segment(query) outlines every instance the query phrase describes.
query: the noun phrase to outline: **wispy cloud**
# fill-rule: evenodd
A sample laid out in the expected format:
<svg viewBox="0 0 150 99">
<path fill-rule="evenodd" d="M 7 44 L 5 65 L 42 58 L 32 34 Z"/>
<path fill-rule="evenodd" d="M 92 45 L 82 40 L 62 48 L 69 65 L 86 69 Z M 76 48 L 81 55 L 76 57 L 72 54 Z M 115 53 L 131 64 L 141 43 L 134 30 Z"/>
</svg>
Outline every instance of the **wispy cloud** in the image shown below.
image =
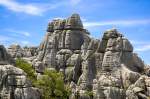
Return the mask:
<svg viewBox="0 0 150 99">
<path fill-rule="evenodd" d="M 145 45 L 135 48 L 135 51 L 139 52 L 150 51 L 150 44 L 146 44 L 148 45 Z"/>
<path fill-rule="evenodd" d="M 134 40 L 130 40 L 131 43 L 135 45 L 146 45 L 150 44 L 150 41 L 144 41 Z"/>
<path fill-rule="evenodd" d="M 31 35 L 31 33 L 25 31 L 19 30 L 9 29 L 5 29 L 6 32 L 13 33 L 15 36 L 15 34 L 20 35 L 27 37 L 30 37 Z"/>
<path fill-rule="evenodd" d="M 142 41 L 134 40 L 130 40 L 130 41 L 134 46 L 134 51 L 139 52 L 141 52 L 150 51 L 150 41 Z"/>
<path fill-rule="evenodd" d="M 28 40 L 30 39 L 31 33 L 25 31 L 12 29 L 7 28 L 9 29 L 5 28 L 7 29 L 2 29 L 4 33 L 5 32 L 7 33 L 5 34 L 0 33 L 0 44 L 2 44 L 6 46 L 10 46 L 9 45 L 17 43 L 18 44 L 22 45 L 22 46 L 30 44 Z"/>
<path fill-rule="evenodd" d="M 71 3 L 70 2 L 75 5 L 76 4 L 81 0 L 72 0 L 69 2 L 67 2 L 63 0 L 59 2 L 53 3 L 30 3 L 26 4 L 24 3 L 20 3 L 15 0 L 0 0 L 0 6 L 2 6 L 14 12 L 19 12 L 31 15 L 36 15 L 40 16 L 43 15 L 44 12 L 57 8 L 61 6 L 67 6 Z"/>
<path fill-rule="evenodd" d="M 92 27 L 101 26 L 114 25 L 119 25 L 123 26 L 121 25 L 126 26 L 138 25 L 145 24 L 150 24 L 150 19 L 145 19 L 147 20 L 123 20 L 109 21 L 95 22 L 84 22 L 84 26 L 87 27 Z"/>
<path fill-rule="evenodd" d="M 7 47 L 8 47 L 12 44 L 20 44 L 22 46 L 27 46 L 25 45 L 31 46 L 35 45 L 33 44 L 29 41 L 26 39 L 17 39 L 13 37 L 10 36 L 0 35 L 0 44 L 5 45 Z"/>
<path fill-rule="evenodd" d="M 10 10 L 16 12 L 21 12 L 32 15 L 41 15 L 42 14 L 44 10 L 41 8 L 32 4 L 22 4 L 17 2 L 13 0 L 0 0 L 0 5 L 5 7 Z"/>
</svg>

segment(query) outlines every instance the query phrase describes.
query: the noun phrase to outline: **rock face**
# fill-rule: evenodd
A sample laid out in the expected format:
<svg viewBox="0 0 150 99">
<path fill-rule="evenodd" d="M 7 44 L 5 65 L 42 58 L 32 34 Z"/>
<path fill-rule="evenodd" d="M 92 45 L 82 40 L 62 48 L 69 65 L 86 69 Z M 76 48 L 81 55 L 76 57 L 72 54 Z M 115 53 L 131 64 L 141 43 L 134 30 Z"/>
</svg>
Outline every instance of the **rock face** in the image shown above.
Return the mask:
<svg viewBox="0 0 150 99">
<path fill-rule="evenodd" d="M 33 65 L 35 65 L 35 68 L 37 68 L 37 72 L 42 72 L 42 69 L 40 67 L 44 65 L 46 69 L 47 68 L 53 68 L 62 72 L 67 75 L 73 75 L 73 78 L 69 78 L 69 76 L 66 76 L 66 81 L 71 80 L 71 79 L 76 82 L 77 82 L 78 79 L 81 73 L 81 47 L 84 42 L 84 39 L 88 37 L 88 33 L 83 27 L 82 23 L 78 14 L 73 14 L 72 16 L 67 19 L 61 20 L 60 19 L 54 20 L 48 24 L 48 27 L 46 35 L 43 41 L 40 45 L 39 50 L 39 52 L 36 59 L 34 60 Z"/>
<path fill-rule="evenodd" d="M 94 79 L 93 91 L 95 94 L 95 99 L 104 99 L 123 99 L 127 98 L 128 99 L 134 99 L 136 98 L 131 98 L 127 96 L 126 98 L 126 89 L 129 88 L 130 85 L 136 82 L 140 76 L 140 73 L 144 71 L 144 65 L 137 55 L 133 54 L 133 48 L 131 44 L 127 39 L 123 37 L 123 35 L 119 33 L 116 29 L 112 29 L 105 32 L 97 50 L 98 50 L 98 53 L 103 54 L 101 65 L 99 65 L 101 69 L 96 69 L 98 70 L 96 74 L 96 79 Z M 101 97 L 100 94 L 103 94 Z M 135 61 L 139 60 L 138 61 L 138 62 Z"/>
<path fill-rule="evenodd" d="M 70 86 L 72 87 L 72 94 L 70 99 L 75 99 L 73 98 L 82 99 L 93 99 L 91 98 L 98 99 L 138 99 L 142 97 L 142 99 L 146 99 L 150 96 L 149 92 L 149 88 L 148 81 L 150 78 L 148 77 L 149 73 L 149 69 L 137 55 L 137 54 L 133 53 L 133 47 L 129 41 L 120 33 L 116 29 L 112 29 L 105 31 L 103 36 L 101 40 L 94 39 L 90 37 L 88 31 L 84 29 L 82 23 L 78 14 L 73 14 L 72 16 L 66 19 L 62 20 L 58 19 L 53 21 L 49 23 L 46 35 L 43 41 L 40 45 L 38 54 L 36 58 L 33 62 L 33 67 L 34 65 L 38 73 L 42 73 L 45 68 L 52 68 L 64 73 L 65 77 L 65 82 L 69 83 L 71 82 Z M 90 90 L 94 95 L 91 97 L 86 94 Z M 146 72 L 145 70 L 146 67 Z"/>
<path fill-rule="evenodd" d="M 3 65 L 10 63 L 13 63 L 13 59 L 11 58 L 10 57 L 10 56 L 7 52 L 3 45 L 0 45 L 0 64 Z"/>
<path fill-rule="evenodd" d="M 11 56 L 12 58 L 16 58 L 23 57 L 23 51 L 21 47 L 19 46 L 21 45 L 14 44 L 10 46 L 7 51 L 8 51 L 8 52 Z"/>
<path fill-rule="evenodd" d="M 27 58 L 31 57 L 36 56 L 37 52 L 37 47 L 27 47 L 21 48 L 21 46 L 16 44 L 12 44 L 14 45 L 9 46 L 7 50 L 11 57 L 14 58 L 29 57 Z"/>
<path fill-rule="evenodd" d="M 13 62 L 9 61 L 11 60 L 10 56 L 7 53 L 5 48 L 3 47 L 5 46 L 0 45 L 0 57 L 1 55 L 0 60 L 0 99 L 40 99 L 40 95 L 39 91 L 35 88 L 34 89 L 30 83 L 31 82 L 27 80 L 26 75 L 23 70 L 19 69 L 20 68 L 15 67 L 12 65 L 9 64 Z"/>
<path fill-rule="evenodd" d="M 111 29 L 104 32 L 102 39 L 97 39 L 91 38 L 88 31 L 84 28 L 82 23 L 78 14 L 74 14 L 68 18 L 63 20 L 59 19 L 54 20 L 48 24 L 47 32 L 43 40 L 38 49 L 34 48 L 22 48 L 18 46 L 11 46 L 8 50 L 12 57 L 26 57 L 27 59 L 32 56 L 36 57 L 30 60 L 37 73 L 42 74 L 45 68 L 54 69 L 63 73 L 64 75 L 64 81 L 69 84 L 72 89 L 72 93 L 69 99 L 149 99 L 150 95 L 150 67 L 144 64 L 144 62 L 139 58 L 137 54 L 133 52 L 133 47 L 131 43 L 119 32 L 115 29 Z M 3 47 L 0 54 L 1 55 L 0 60 L 1 65 L 0 66 L 2 78 L 0 79 L 1 83 L 1 87 L 0 93 L 7 94 L 6 96 L 10 96 L 13 95 L 17 99 L 40 99 L 37 89 L 28 86 L 28 82 L 23 71 L 15 67 L 8 65 L 4 64 L 10 61 L 6 62 L 7 56 L 6 52 Z M 12 74 L 6 74 L 10 72 L 10 70 Z M 19 98 L 23 96 L 27 98 Z M 6 78 L 10 78 L 7 81 Z M 4 98 L 5 96 L 0 95 Z M 8 85 L 10 81 L 10 86 Z M 17 86 L 21 86 L 21 88 Z"/>
</svg>

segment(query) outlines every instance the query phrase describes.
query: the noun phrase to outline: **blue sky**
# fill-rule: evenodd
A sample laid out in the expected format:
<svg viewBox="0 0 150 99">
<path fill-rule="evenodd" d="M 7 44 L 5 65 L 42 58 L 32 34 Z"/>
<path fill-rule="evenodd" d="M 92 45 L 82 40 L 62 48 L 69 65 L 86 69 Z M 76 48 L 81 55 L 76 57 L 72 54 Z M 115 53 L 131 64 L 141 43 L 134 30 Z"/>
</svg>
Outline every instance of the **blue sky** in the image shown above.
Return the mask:
<svg viewBox="0 0 150 99">
<path fill-rule="evenodd" d="M 134 47 L 134 51 L 139 54 L 139 55 L 145 62 L 146 63 L 150 64 L 150 0 L 0 0 L 0 44 L 4 44 L 7 46 L 16 43 L 22 45 L 22 46 L 27 45 L 38 45 L 41 41 L 45 34 L 48 22 L 54 18 L 65 18 L 69 16 L 73 13 L 79 13 L 86 29 L 88 29 L 93 37 L 97 38 L 101 38 L 104 31 L 111 28 L 116 28 L 127 38 L 131 41 Z"/>
</svg>

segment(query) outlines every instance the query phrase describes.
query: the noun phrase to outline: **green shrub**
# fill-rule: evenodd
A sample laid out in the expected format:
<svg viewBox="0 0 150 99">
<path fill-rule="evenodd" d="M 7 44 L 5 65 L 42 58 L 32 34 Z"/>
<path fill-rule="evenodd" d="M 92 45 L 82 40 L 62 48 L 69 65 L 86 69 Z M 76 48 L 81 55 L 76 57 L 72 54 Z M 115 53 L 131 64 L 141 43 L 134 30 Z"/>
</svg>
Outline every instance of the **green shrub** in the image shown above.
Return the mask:
<svg viewBox="0 0 150 99">
<path fill-rule="evenodd" d="M 93 97 L 93 91 L 87 91 L 86 90 L 85 95 L 92 97 Z"/>
<path fill-rule="evenodd" d="M 20 68 L 20 69 L 24 70 L 25 73 L 27 73 L 27 78 L 31 80 L 33 84 L 36 80 L 35 70 L 33 69 L 31 64 L 26 61 L 22 59 L 18 58 L 17 60 L 16 58 L 16 67 Z"/>
<path fill-rule="evenodd" d="M 31 80 L 33 85 L 41 90 L 42 94 L 42 99 L 68 99 L 69 95 L 71 94 L 71 90 L 70 90 L 69 86 L 64 84 L 64 78 L 63 74 L 54 70 L 49 70 L 47 69 L 45 70 L 43 75 L 38 79 L 35 78 L 37 78 L 35 74 L 36 74 L 35 70 L 31 67 L 33 66 L 24 60 L 22 59 L 17 59 L 16 62 L 16 67 L 17 67 L 23 70 L 27 73 L 27 78 Z"/>
<path fill-rule="evenodd" d="M 67 96 L 68 98 L 70 94 L 70 90 L 68 86 L 64 84 L 63 78 L 64 80 L 63 74 L 53 70 L 54 71 L 50 70 L 45 70 L 44 74 L 41 78 L 37 80 L 36 85 L 37 87 L 41 89 L 43 93 L 43 98 L 41 99 L 67 99 Z"/>
</svg>

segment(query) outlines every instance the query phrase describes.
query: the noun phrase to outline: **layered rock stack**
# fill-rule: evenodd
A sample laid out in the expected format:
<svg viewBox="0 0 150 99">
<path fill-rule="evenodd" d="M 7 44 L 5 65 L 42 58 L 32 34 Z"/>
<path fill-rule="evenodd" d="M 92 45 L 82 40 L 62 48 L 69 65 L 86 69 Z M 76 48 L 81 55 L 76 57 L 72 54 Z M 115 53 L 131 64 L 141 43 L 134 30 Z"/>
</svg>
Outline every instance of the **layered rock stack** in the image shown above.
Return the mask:
<svg viewBox="0 0 150 99">
<path fill-rule="evenodd" d="M 66 76 L 66 80 L 73 79 L 76 83 L 81 73 L 81 46 L 83 45 L 84 41 L 84 39 L 88 37 L 88 33 L 83 27 L 82 23 L 78 14 L 73 14 L 72 16 L 67 19 L 61 20 L 60 19 L 54 20 L 48 24 L 48 27 L 46 35 L 43 41 L 40 45 L 39 52 L 37 57 L 34 61 L 33 64 L 38 72 L 43 72 L 44 67 L 45 68 L 49 68 L 58 70 L 64 73 L 64 74 L 71 75 L 69 76 L 73 75 L 73 78 L 67 77 Z M 40 67 L 45 66 L 42 68 Z M 73 73 L 75 74 L 72 74 Z"/>
<path fill-rule="evenodd" d="M 140 58 L 135 54 L 133 52 L 133 48 L 131 44 L 127 39 L 123 37 L 123 35 L 119 33 L 116 29 L 112 29 L 105 32 L 101 41 L 99 45 L 98 52 L 100 52 L 103 56 L 101 66 L 101 70 L 100 68 L 96 75 L 97 76 L 96 79 L 93 80 L 93 92 L 96 94 L 95 99 L 126 99 L 128 97 L 127 99 L 131 99 L 133 99 L 127 96 L 126 96 L 126 91 L 130 85 L 135 83 L 138 78 L 140 77 L 140 73 L 144 72 L 144 64 Z M 132 98 L 135 99 L 137 98 Z"/>
</svg>

